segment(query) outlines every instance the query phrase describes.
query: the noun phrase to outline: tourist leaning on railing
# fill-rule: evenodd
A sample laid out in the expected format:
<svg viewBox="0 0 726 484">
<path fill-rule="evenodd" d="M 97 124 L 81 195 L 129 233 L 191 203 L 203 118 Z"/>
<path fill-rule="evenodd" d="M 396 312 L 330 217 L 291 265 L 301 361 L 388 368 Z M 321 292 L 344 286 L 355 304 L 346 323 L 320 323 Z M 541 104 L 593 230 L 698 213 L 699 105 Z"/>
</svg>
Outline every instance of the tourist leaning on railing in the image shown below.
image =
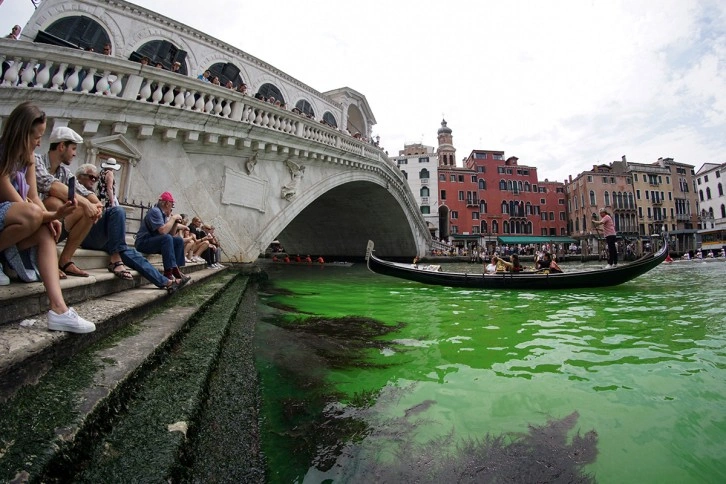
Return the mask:
<svg viewBox="0 0 726 484">
<path fill-rule="evenodd" d="M 42 279 L 49 300 L 48 329 L 82 333 L 95 331 L 95 324 L 78 315 L 73 308 L 68 308 L 63 297 L 58 276 L 58 265 L 56 239 L 60 234 L 61 225 L 59 221 L 76 209 L 69 201 L 53 212 L 47 211 L 38 196 L 35 177 L 34 149 L 38 147 L 46 127 L 46 116 L 38 107 L 27 101 L 17 106 L 5 120 L 0 145 L 0 249 L 11 267 L 16 271 L 21 279 L 28 282 L 37 280 L 37 271 Z M 29 250 L 30 268 L 20 253 Z"/>
</svg>

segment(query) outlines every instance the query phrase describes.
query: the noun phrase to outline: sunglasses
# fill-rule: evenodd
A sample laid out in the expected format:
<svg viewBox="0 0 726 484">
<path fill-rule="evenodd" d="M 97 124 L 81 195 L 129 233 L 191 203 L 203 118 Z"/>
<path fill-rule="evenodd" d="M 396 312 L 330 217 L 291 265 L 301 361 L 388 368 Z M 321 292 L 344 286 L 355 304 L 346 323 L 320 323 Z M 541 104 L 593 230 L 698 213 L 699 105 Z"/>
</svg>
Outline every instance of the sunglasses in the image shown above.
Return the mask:
<svg viewBox="0 0 726 484">
<path fill-rule="evenodd" d="M 98 181 L 99 177 L 94 175 L 89 174 L 85 174 L 86 177 L 90 179 L 90 180 L 94 182 Z"/>
</svg>

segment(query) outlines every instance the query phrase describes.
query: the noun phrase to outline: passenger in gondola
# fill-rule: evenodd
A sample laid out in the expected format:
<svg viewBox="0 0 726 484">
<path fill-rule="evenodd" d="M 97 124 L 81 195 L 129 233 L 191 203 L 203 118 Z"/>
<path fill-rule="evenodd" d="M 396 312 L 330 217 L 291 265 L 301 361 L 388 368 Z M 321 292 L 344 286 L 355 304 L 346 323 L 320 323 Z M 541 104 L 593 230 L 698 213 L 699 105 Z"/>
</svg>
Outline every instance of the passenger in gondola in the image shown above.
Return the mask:
<svg viewBox="0 0 726 484">
<path fill-rule="evenodd" d="M 285 255 L 284 259 L 283 259 L 285 263 L 290 263 L 290 259 L 288 255 Z"/>
<path fill-rule="evenodd" d="M 416 256 L 415 256 L 412 262 L 412 264 L 413 268 L 418 269 L 418 264 L 419 258 Z"/>
<path fill-rule="evenodd" d="M 304 260 L 304 262 L 308 264 L 312 264 L 312 260 L 310 256 L 311 255 L 307 255 Z"/>
<path fill-rule="evenodd" d="M 511 272 L 522 272 L 524 269 L 520 262 L 519 257 L 516 253 L 511 256 Z"/>
<path fill-rule="evenodd" d="M 553 258 L 549 252 L 545 252 L 540 259 L 536 262 L 535 267 L 536 271 L 547 271 L 550 273 L 561 273 L 563 272 Z"/>
<path fill-rule="evenodd" d="M 317 258 L 316 261 L 317 262 L 322 265 L 325 264 L 324 258 L 321 256 Z"/>
</svg>

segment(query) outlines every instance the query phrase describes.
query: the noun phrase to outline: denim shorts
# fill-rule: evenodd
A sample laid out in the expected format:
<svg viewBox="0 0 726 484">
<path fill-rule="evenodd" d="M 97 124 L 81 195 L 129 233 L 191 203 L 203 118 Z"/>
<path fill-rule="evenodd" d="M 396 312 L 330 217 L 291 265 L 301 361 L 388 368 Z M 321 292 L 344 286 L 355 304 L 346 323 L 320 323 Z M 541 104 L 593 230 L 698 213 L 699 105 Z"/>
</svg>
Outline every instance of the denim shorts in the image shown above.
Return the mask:
<svg viewBox="0 0 726 484">
<path fill-rule="evenodd" d="M 12 202 L 0 202 L 0 230 L 1 232 L 4 228 L 5 224 L 5 219 L 7 212 L 11 206 Z"/>
</svg>

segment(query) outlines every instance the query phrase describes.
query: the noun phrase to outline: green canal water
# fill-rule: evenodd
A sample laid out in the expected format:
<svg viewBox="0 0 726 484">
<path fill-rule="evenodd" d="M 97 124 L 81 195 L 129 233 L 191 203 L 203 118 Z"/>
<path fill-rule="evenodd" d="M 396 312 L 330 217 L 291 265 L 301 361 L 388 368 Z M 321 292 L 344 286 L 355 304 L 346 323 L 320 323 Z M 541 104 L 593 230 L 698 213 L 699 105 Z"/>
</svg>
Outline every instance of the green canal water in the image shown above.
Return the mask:
<svg viewBox="0 0 726 484">
<path fill-rule="evenodd" d="M 261 380 L 263 404 L 263 450 L 268 461 L 269 482 L 515 482 L 686 483 L 726 483 L 726 261 L 665 264 L 631 282 L 613 288 L 539 292 L 467 290 L 428 286 L 373 274 L 361 263 L 349 268 L 267 265 L 271 286 L 262 289 L 260 300 L 261 318 L 256 331 L 256 358 Z"/>
</svg>

